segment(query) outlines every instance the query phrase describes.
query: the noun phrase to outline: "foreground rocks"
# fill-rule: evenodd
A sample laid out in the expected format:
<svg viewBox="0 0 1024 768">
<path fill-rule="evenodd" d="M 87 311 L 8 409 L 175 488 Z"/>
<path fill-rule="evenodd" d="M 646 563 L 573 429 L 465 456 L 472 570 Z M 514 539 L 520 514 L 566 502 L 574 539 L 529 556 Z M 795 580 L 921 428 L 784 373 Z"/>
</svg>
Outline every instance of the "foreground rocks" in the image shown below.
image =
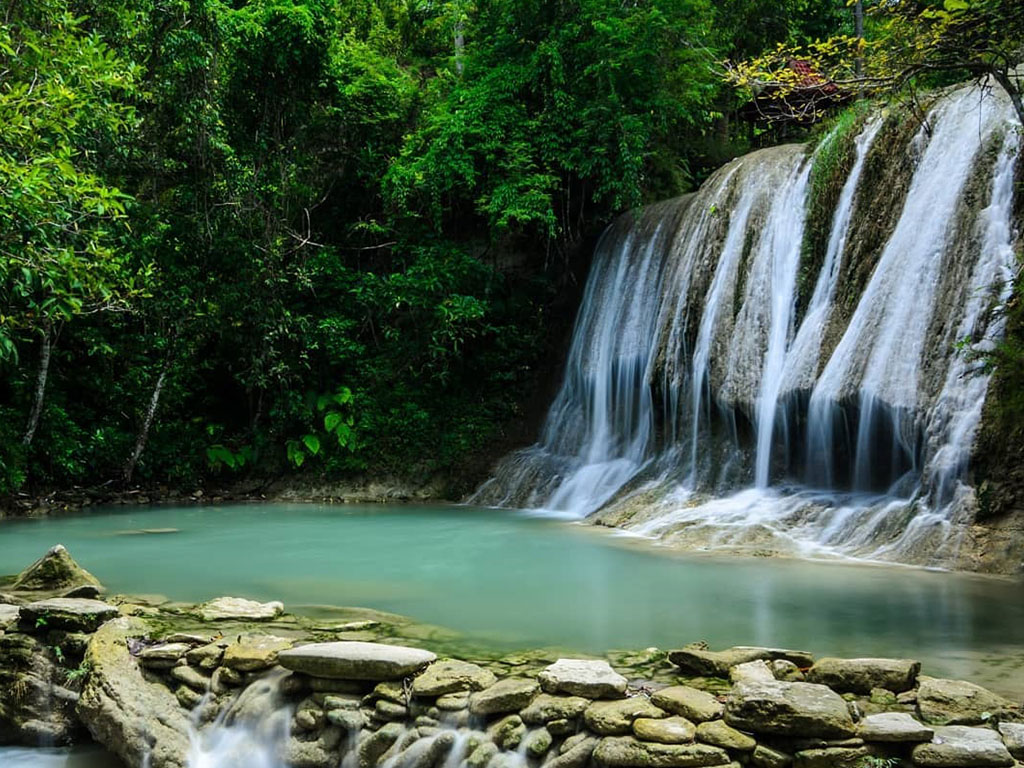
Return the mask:
<svg viewBox="0 0 1024 768">
<path fill-rule="evenodd" d="M 766 768 L 865 768 L 874 765 L 938 768 L 1008 768 L 1024 755 L 1024 729 L 1018 704 L 970 683 L 921 676 L 918 662 L 905 659 L 815 659 L 803 651 L 746 647 L 717 651 L 694 645 L 666 653 L 654 649 L 602 659 L 557 658 L 542 652 L 495 658 L 438 658 L 442 646 L 436 629 L 404 627 L 398 617 L 356 615 L 326 622 L 286 614 L 281 605 L 225 597 L 197 606 L 123 598 L 82 599 L 27 590 L 0 613 L 0 743 L 67 743 L 82 739 L 85 730 L 133 768 L 185 768 L 189 749 L 214 729 L 232 728 L 273 735 L 272 741 L 246 749 L 265 749 L 299 768 L 425 768 L 684 768 L 710 766 Z M 259 755 L 246 753 L 248 762 L 259 765 Z"/>
</svg>

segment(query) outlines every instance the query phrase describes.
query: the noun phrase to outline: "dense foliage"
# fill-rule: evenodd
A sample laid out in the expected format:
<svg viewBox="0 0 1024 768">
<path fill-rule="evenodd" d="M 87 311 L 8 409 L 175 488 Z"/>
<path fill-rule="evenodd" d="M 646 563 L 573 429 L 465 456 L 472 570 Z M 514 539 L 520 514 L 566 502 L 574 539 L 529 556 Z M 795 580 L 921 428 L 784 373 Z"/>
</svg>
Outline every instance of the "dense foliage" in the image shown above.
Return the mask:
<svg viewBox="0 0 1024 768">
<path fill-rule="evenodd" d="M 540 362 L 560 340 L 592 239 L 614 215 L 639 203 L 689 190 L 724 159 L 747 148 L 752 135 L 733 118 L 741 100 L 723 79 L 719 62 L 851 30 L 847 4 L 806 0 L 475 0 L 0 0 L 0 493 L 109 482 L 184 485 L 210 476 L 275 475 L 286 471 L 426 473 L 454 468 L 522 416 L 525 397 L 546 374 Z"/>
</svg>

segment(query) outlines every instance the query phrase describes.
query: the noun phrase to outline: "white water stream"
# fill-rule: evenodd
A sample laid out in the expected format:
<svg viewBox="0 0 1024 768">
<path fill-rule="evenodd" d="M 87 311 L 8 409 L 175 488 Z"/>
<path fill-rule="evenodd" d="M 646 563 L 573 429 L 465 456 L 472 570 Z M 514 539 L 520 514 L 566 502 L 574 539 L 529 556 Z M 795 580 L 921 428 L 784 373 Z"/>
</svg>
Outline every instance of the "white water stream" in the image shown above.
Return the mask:
<svg viewBox="0 0 1024 768">
<path fill-rule="evenodd" d="M 965 86 L 942 96 L 902 152 L 909 171 L 901 211 L 872 210 L 862 202 L 872 151 L 893 152 L 892 141 L 879 148 L 879 136 L 899 130 L 897 116 L 872 115 L 859 127 L 817 274 L 803 275 L 807 201 L 815 158 L 796 145 L 755 152 L 726 166 L 694 196 L 656 205 L 613 224 L 599 246 L 578 318 L 562 387 L 552 406 L 539 443 L 504 460 L 472 502 L 535 508 L 572 517 L 598 516 L 605 522 L 694 547 L 725 546 L 949 565 L 957 558 L 957 529 L 969 520 L 973 494 L 964 479 L 989 380 L 976 358 L 1004 329 L 997 307 L 1008 298 L 1013 266 L 1013 176 L 1020 143 L 1011 107 L 999 93 Z M 891 233 L 875 254 L 856 252 L 872 266 L 857 289 L 850 262 L 863 222 L 892 215 Z M 806 309 L 798 316 L 799 280 L 814 280 Z"/>
</svg>

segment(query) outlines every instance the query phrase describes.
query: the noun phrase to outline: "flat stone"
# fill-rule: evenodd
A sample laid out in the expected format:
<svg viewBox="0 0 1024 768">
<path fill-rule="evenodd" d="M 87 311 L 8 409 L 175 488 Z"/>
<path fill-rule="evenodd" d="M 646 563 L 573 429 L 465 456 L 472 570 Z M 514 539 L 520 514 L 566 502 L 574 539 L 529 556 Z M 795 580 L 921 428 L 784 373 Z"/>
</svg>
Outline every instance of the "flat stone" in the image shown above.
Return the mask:
<svg viewBox="0 0 1024 768">
<path fill-rule="evenodd" d="M 536 680 L 525 678 L 505 678 L 485 690 L 474 693 L 469 698 L 469 712 L 474 715 L 486 715 L 516 712 L 528 706 L 539 690 L 539 686 Z"/>
<path fill-rule="evenodd" d="M 897 694 L 914 688 L 921 665 L 918 661 L 906 659 L 870 658 L 842 659 L 837 658 L 822 658 L 816 662 L 805 675 L 808 682 L 826 685 L 840 693 L 849 692 L 868 695 L 873 688 L 885 689 Z"/>
<path fill-rule="evenodd" d="M 927 768 L 1002 768 L 1006 766 L 1013 766 L 1015 761 L 996 732 L 987 728 L 980 728 L 954 725 L 937 727 L 932 742 L 917 745 L 913 750 L 912 759 L 915 765 Z"/>
<path fill-rule="evenodd" d="M 860 746 L 858 747 L 829 747 L 804 750 L 796 752 L 793 757 L 793 768 L 860 768 L 865 757 L 870 754 L 866 747 Z"/>
<path fill-rule="evenodd" d="M 746 662 L 733 666 L 729 671 L 729 678 L 733 683 L 744 682 L 755 682 L 774 681 L 776 677 L 766 662 L 762 660 L 757 660 Z"/>
<path fill-rule="evenodd" d="M 12 585 L 15 590 L 32 591 L 48 591 L 67 590 L 82 586 L 89 586 L 100 588 L 100 582 L 74 560 L 63 545 L 58 544 L 18 575 Z"/>
<path fill-rule="evenodd" d="M 564 696 L 541 693 L 520 713 L 525 723 L 532 725 L 542 725 L 557 720 L 572 720 L 580 717 L 591 703 L 588 699 L 577 696 Z"/>
<path fill-rule="evenodd" d="M 636 718 L 632 724 L 633 733 L 639 740 L 666 744 L 683 744 L 692 742 L 695 737 L 696 729 L 693 723 L 685 718 L 678 716 L 657 719 L 644 717 Z"/>
<path fill-rule="evenodd" d="M 784 752 L 768 747 L 764 745 L 758 744 L 753 751 L 751 755 L 751 764 L 757 768 L 786 768 L 792 764 L 792 756 Z"/>
<path fill-rule="evenodd" d="M 713 720 L 698 724 L 696 731 L 696 739 L 702 742 L 727 749 L 742 752 L 751 752 L 757 745 L 756 739 L 731 727 L 721 720 Z"/>
<path fill-rule="evenodd" d="M 696 646 L 690 646 L 668 652 L 668 657 L 671 662 L 688 673 L 699 676 L 708 676 L 727 677 L 731 668 L 742 663 L 759 660 L 768 661 L 779 659 L 790 661 L 800 668 L 810 667 L 813 663 L 813 655 L 808 652 L 784 649 L 738 646 L 722 651 L 712 651 Z"/>
<path fill-rule="evenodd" d="M 147 666 L 158 667 L 162 666 L 171 667 L 186 654 L 190 646 L 183 643 L 161 643 L 163 644 L 145 647 L 138 655 L 140 661 Z"/>
<path fill-rule="evenodd" d="M 1004 744 L 1013 756 L 1019 760 L 1024 759 L 1024 724 L 1019 723 L 1001 722 L 998 726 L 998 730 L 1003 740 Z"/>
<path fill-rule="evenodd" d="M 461 691 L 477 691 L 492 686 L 496 681 L 495 675 L 490 671 L 471 663 L 455 660 L 445 660 L 436 662 L 430 666 L 420 675 L 414 679 L 412 690 L 414 696 L 434 697 Z"/>
<path fill-rule="evenodd" d="M 281 651 L 278 655 L 278 662 L 285 668 L 317 677 L 350 680 L 368 680 L 379 681 L 400 679 L 413 674 L 437 658 L 434 653 L 420 649 L 374 643 L 341 641 L 335 642 L 310 644 Z"/>
<path fill-rule="evenodd" d="M 275 665 L 280 652 L 291 647 L 294 642 L 289 639 L 261 634 L 240 635 L 238 640 L 228 645 L 224 652 L 221 663 L 225 667 L 244 672 L 251 672 L 267 669 Z"/>
<path fill-rule="evenodd" d="M 861 720 L 858 726 L 858 735 L 866 741 L 903 743 L 908 742 L 926 742 L 931 741 L 934 734 L 933 729 L 923 725 L 906 713 L 897 713 L 893 712 L 870 715 Z"/>
<path fill-rule="evenodd" d="M 608 768 L 701 768 L 705 766 L 727 765 L 731 762 L 727 752 L 717 747 L 704 744 L 673 745 L 650 742 L 642 742 L 631 736 L 605 737 L 598 744 L 593 753 L 593 759 L 596 764 Z"/>
<path fill-rule="evenodd" d="M 1014 703 L 995 694 L 982 687 L 966 681 L 941 679 L 921 676 L 917 696 L 917 707 L 920 718 L 926 723 L 934 725 L 966 725 L 981 724 L 992 718 L 1020 715 L 1020 707 Z"/>
<path fill-rule="evenodd" d="M 267 621 L 275 619 L 284 612 L 284 605 L 277 601 L 263 603 L 242 598 L 225 596 L 217 598 L 198 606 L 197 613 L 203 621 L 231 620 L 254 621 Z"/>
<path fill-rule="evenodd" d="M 631 732 L 633 721 L 640 717 L 658 719 L 665 717 L 667 713 L 654 705 L 645 696 L 635 696 L 630 698 L 611 701 L 598 701 L 589 705 L 584 714 L 584 720 L 588 729 L 600 735 L 623 735 Z"/>
<path fill-rule="evenodd" d="M 654 692 L 651 697 L 652 703 L 665 711 L 682 716 L 696 723 L 712 720 L 721 717 L 724 709 L 723 704 L 712 695 L 706 692 L 687 686 L 671 686 Z"/>
<path fill-rule="evenodd" d="M 724 715 L 725 722 L 737 729 L 754 733 L 780 736 L 842 738 L 854 735 L 855 727 L 845 701 L 836 693 L 825 686 L 808 683 L 770 682 L 740 683 L 734 686 L 727 700 Z"/>
<path fill-rule="evenodd" d="M 101 601 L 77 598 L 54 598 L 26 604 L 20 608 L 20 626 L 29 631 L 59 629 L 74 631 L 93 632 L 105 622 L 120 615 L 117 608 Z"/>
<path fill-rule="evenodd" d="M 541 686 L 546 693 L 553 694 L 559 693 L 585 697 L 590 699 L 611 698 L 621 698 L 625 693 L 627 685 L 626 678 L 616 673 L 605 660 L 559 659 L 539 673 L 538 678 Z"/>
</svg>

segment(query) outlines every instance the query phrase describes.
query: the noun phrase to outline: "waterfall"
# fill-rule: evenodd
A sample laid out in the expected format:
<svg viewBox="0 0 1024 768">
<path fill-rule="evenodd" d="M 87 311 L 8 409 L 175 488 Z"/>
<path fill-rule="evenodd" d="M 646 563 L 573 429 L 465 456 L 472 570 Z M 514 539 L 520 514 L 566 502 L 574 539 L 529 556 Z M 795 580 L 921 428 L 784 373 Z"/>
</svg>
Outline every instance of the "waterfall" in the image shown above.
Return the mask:
<svg viewBox="0 0 1024 768">
<path fill-rule="evenodd" d="M 955 526 L 970 522 L 972 495 L 966 472 L 990 376 L 977 359 L 1004 330 L 999 307 L 1009 299 L 1014 265 L 1013 180 L 1021 142 L 1011 107 L 1001 93 L 968 86 L 941 93 L 918 128 L 902 114 L 869 113 L 850 134 L 833 133 L 823 143 L 844 141 L 848 159 L 819 258 L 809 256 L 807 214 L 817 153 L 795 144 L 751 153 L 721 168 L 694 194 L 623 216 L 606 231 L 597 248 L 574 332 L 563 381 L 537 444 L 506 457 L 471 499 L 472 503 L 524 507 L 576 518 L 588 517 L 684 545 L 864 557 L 949 566 L 956 558 Z M 865 171 L 898 161 L 906 171 L 898 209 L 872 209 L 874 178 Z M 799 285 L 813 286 L 801 316 L 798 312 Z"/>
</svg>

